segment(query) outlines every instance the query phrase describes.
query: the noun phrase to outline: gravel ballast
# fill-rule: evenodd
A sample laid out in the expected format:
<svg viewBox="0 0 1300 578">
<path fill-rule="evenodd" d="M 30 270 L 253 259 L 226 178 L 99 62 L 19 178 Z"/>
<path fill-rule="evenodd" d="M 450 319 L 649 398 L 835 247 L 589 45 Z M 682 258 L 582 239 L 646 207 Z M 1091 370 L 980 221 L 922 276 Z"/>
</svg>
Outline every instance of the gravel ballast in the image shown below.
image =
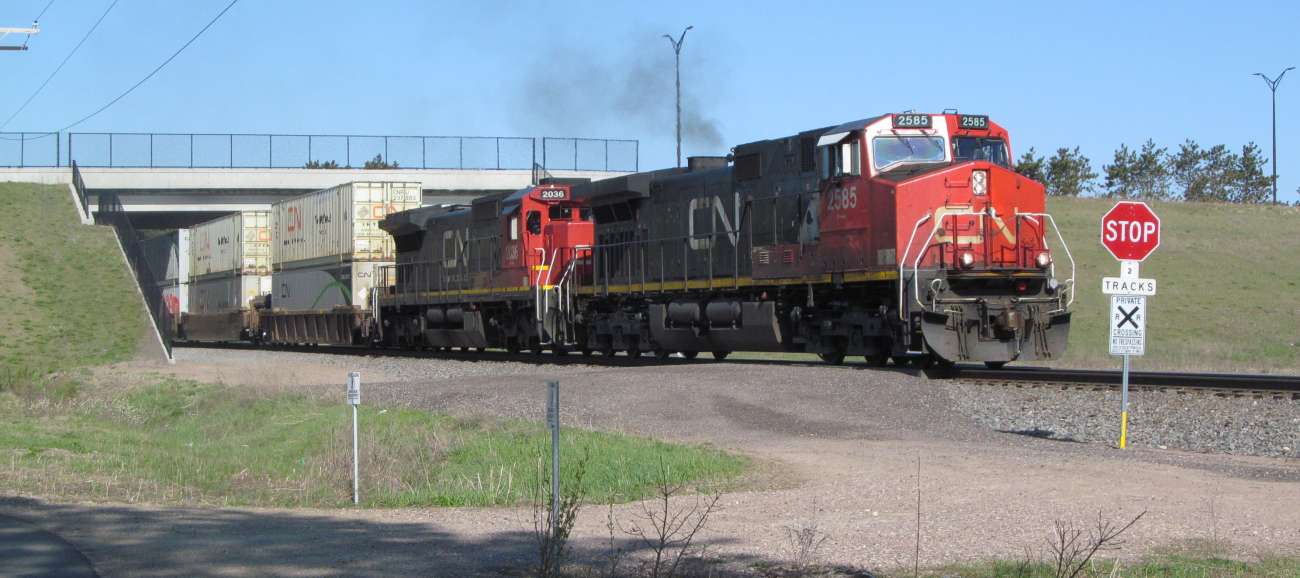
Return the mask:
<svg viewBox="0 0 1300 578">
<path fill-rule="evenodd" d="M 1238 396 L 1193 391 L 1132 389 L 1129 398 L 1128 444 L 1137 446 L 1239 455 L 1300 458 L 1300 401 L 1288 396 L 1242 394 Z M 1119 389 L 1065 388 L 1058 386 L 1014 386 L 954 382 L 947 386 L 958 410 L 991 429 L 1057 440 L 1115 444 L 1119 438 L 1121 395 Z"/>
</svg>

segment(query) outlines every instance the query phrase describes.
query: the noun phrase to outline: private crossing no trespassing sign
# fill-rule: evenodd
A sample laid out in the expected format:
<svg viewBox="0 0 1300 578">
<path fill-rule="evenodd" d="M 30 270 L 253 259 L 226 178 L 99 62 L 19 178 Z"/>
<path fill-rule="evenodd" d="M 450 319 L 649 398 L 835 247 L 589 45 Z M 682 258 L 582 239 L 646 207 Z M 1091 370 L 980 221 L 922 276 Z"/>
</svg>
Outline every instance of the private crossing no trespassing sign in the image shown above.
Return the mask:
<svg viewBox="0 0 1300 578">
<path fill-rule="evenodd" d="M 1144 356 L 1145 343 L 1146 297 L 1139 295 L 1112 295 L 1109 322 L 1109 354 L 1116 356 Z"/>
</svg>

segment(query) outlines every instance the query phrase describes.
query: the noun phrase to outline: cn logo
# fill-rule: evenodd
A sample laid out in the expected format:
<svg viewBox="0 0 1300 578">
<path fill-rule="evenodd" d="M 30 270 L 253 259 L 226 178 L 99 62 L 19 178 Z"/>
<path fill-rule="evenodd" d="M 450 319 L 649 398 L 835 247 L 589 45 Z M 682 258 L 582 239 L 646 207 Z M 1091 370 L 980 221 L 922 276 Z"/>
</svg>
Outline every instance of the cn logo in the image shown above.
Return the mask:
<svg viewBox="0 0 1300 578">
<path fill-rule="evenodd" d="M 302 228 L 302 219 L 300 211 L 297 207 L 288 207 L 287 210 L 288 219 L 287 230 L 288 233 L 294 233 Z"/>
</svg>

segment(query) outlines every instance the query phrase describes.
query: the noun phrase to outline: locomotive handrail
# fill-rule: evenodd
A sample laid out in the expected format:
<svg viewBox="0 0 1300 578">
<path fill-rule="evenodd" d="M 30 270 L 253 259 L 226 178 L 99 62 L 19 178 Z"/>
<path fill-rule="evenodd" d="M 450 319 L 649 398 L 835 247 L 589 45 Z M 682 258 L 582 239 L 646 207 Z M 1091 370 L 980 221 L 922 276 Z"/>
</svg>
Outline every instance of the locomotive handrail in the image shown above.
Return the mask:
<svg viewBox="0 0 1300 578">
<path fill-rule="evenodd" d="M 1048 313 L 1054 313 L 1066 310 L 1072 306 L 1075 295 L 1074 289 L 1077 270 L 1076 264 L 1059 228 L 1055 222 L 1051 214 L 1044 212 L 1039 213 L 1025 212 L 1027 213 L 1016 212 L 1017 219 L 1022 216 L 1033 217 L 1045 217 L 1049 222 L 1056 233 L 1071 265 L 1071 275 L 1064 285 L 1068 287 L 1069 296 L 1067 301 L 1064 306 Z M 1055 259 L 1053 259 L 1051 266 L 1052 277 L 1056 278 L 1055 267 Z M 1044 235 L 1044 247 L 1050 249 L 1047 245 L 1046 235 Z"/>
<path fill-rule="evenodd" d="M 919 266 L 921 261 L 933 246 L 932 242 L 935 236 L 943 227 L 944 218 L 971 216 L 981 218 L 981 231 L 985 230 L 983 219 L 988 216 L 986 212 L 969 210 L 942 213 L 933 227 L 912 263 L 912 277 L 910 282 L 913 288 L 914 301 L 923 311 L 932 312 L 919 297 Z M 1071 265 L 1071 276 L 1063 285 L 1068 292 L 1068 297 L 1062 305 L 1048 313 L 1055 313 L 1067 310 L 1073 305 L 1075 277 L 1077 271 L 1076 264 L 1061 233 L 1052 216 L 1048 213 L 1026 213 L 1016 212 L 1017 229 L 1020 217 L 1043 217 L 1048 221 L 1056 233 Z M 905 290 L 903 277 L 906 258 L 910 255 L 916 234 L 922 225 L 932 217 L 927 214 L 919 219 L 915 225 L 904 254 L 900 259 L 899 308 L 900 319 L 906 320 L 905 313 L 901 305 L 904 299 Z M 1052 278 L 1056 277 L 1054 260 L 1050 267 Z M 1047 243 L 1045 230 L 1043 236 L 1044 248 L 1050 249 Z M 982 243 L 987 254 L 987 239 L 982 237 Z M 1019 243 L 1020 238 L 1018 234 L 1015 243 Z M 1062 303 L 1058 297 L 1057 302 Z"/>
<path fill-rule="evenodd" d="M 902 305 L 905 293 L 904 270 L 906 263 L 907 256 L 909 255 L 917 233 L 922 225 L 930 219 L 931 215 L 927 213 L 917 221 L 909 238 L 908 244 L 905 249 L 904 254 L 898 257 L 899 269 L 899 312 L 900 320 L 906 321 L 906 314 Z M 914 274 L 913 280 L 916 279 Z"/>
</svg>

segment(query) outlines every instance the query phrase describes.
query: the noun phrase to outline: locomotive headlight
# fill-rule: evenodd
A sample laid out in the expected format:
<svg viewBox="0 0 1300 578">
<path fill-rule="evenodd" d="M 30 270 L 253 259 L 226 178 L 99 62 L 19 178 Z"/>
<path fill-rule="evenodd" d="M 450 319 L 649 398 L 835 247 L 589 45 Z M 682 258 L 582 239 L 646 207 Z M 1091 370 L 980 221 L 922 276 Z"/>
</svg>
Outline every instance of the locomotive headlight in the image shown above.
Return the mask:
<svg viewBox="0 0 1300 578">
<path fill-rule="evenodd" d="M 963 268 L 970 268 L 974 263 L 974 259 L 973 255 L 969 252 L 963 252 L 960 256 L 960 262 Z"/>
<path fill-rule="evenodd" d="M 1052 261 L 1050 254 L 1045 251 L 1039 253 L 1036 258 L 1036 262 L 1039 268 L 1045 269 L 1051 265 Z"/>
<path fill-rule="evenodd" d="M 988 171 L 984 170 L 973 170 L 970 177 L 972 192 L 973 194 L 979 196 L 983 196 L 987 194 L 988 188 Z"/>
</svg>

